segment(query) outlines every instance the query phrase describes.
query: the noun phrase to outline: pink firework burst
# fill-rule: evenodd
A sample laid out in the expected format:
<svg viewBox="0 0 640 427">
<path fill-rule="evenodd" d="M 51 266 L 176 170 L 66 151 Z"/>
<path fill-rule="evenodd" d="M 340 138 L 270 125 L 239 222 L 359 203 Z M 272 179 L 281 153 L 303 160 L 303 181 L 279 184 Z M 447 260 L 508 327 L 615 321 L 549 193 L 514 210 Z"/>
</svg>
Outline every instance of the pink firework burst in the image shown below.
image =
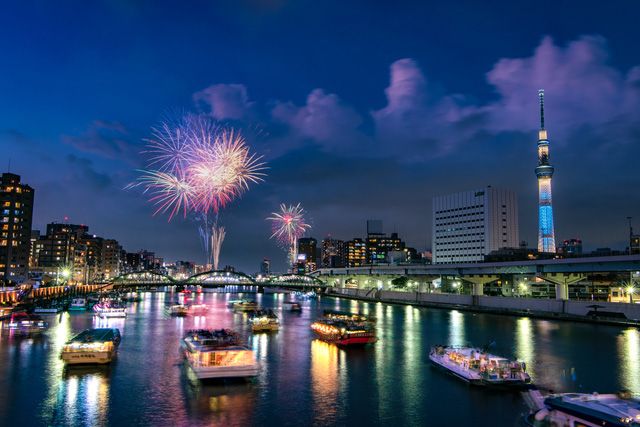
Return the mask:
<svg viewBox="0 0 640 427">
<path fill-rule="evenodd" d="M 299 238 L 303 236 L 305 232 L 311 226 L 305 221 L 304 214 L 304 210 L 299 203 L 296 205 L 290 205 L 280 204 L 280 211 L 272 213 L 267 219 L 272 222 L 272 233 L 271 238 L 274 238 L 286 245 L 294 245 Z"/>
</svg>

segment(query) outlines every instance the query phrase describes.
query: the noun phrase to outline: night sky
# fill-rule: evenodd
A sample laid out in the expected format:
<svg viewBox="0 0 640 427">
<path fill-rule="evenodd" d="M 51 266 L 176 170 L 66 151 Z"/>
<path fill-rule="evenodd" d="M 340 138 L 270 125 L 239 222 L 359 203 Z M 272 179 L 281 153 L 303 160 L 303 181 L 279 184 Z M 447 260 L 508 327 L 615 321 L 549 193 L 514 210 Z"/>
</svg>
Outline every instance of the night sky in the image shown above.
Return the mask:
<svg viewBox="0 0 640 427">
<path fill-rule="evenodd" d="M 623 249 L 628 232 L 626 218 L 633 215 L 640 230 L 639 168 L 640 148 L 640 3 L 633 0 L 606 3 L 591 1 L 480 2 L 336 1 L 235 0 L 199 2 L 114 1 L 110 2 L 20 1 L 4 4 L 0 19 L 0 169 L 20 174 L 36 190 L 34 229 L 68 216 L 69 222 L 88 224 L 91 232 L 119 240 L 129 252 L 147 248 L 170 260 L 204 261 L 194 221 L 156 215 L 139 191 L 123 190 L 143 164 L 142 141 L 163 116 L 184 112 L 202 113 L 245 131 L 253 150 L 265 156 L 270 168 L 265 183 L 255 186 L 221 213 L 227 233 L 220 265 L 231 264 L 249 273 L 256 272 L 263 256 L 272 258 L 275 269 L 284 269 L 286 253 L 269 239 L 268 215 L 282 203 L 302 203 L 313 226 L 310 235 L 320 240 L 328 234 L 345 240 L 364 235 L 366 218 L 383 219 L 386 233 L 395 231 L 420 251 L 431 246 L 431 197 L 491 185 L 515 190 L 519 195 L 520 237 L 535 247 L 537 218 L 536 147 L 538 119 L 537 89 L 546 89 L 546 123 L 551 143 L 557 240 L 580 236 L 587 250 L 605 246 Z"/>
</svg>

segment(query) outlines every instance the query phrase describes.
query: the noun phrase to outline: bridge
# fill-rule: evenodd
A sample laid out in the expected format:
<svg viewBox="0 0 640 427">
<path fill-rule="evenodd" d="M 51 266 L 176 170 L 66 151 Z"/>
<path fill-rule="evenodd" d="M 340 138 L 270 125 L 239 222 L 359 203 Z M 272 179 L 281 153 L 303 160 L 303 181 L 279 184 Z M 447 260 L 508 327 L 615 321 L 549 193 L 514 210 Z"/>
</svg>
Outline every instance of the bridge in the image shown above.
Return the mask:
<svg viewBox="0 0 640 427">
<path fill-rule="evenodd" d="M 404 265 L 373 265 L 360 267 L 338 268 L 325 268 L 317 270 L 313 275 L 327 282 L 329 286 L 340 288 L 381 289 L 392 289 L 394 279 L 404 277 L 421 292 L 430 292 L 432 281 L 446 277 L 453 279 L 453 283 L 470 283 L 471 295 L 482 296 L 484 291 L 484 286 L 493 283 L 506 284 L 510 282 L 512 286 L 515 282 L 527 284 L 545 282 L 554 286 L 557 299 L 568 300 L 569 285 L 577 284 L 591 277 L 610 277 L 613 282 L 620 277 L 627 277 L 631 286 L 635 277 L 640 278 L 640 255 L 626 255 L 625 256 L 595 257 L 501 262 L 472 263 L 462 264 Z"/>
</svg>

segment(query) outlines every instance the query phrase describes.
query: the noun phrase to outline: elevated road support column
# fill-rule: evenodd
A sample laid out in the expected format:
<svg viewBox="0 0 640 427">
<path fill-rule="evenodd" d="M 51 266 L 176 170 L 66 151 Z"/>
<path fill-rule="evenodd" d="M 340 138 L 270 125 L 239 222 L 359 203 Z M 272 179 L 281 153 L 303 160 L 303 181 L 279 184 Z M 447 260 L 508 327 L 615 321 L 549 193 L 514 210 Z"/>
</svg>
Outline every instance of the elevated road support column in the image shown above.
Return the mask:
<svg viewBox="0 0 640 427">
<path fill-rule="evenodd" d="M 492 282 L 499 279 L 497 275 L 470 275 L 468 276 L 464 276 L 462 279 L 471 283 L 472 283 L 472 295 L 473 305 L 479 305 L 478 297 L 484 295 L 484 285 Z"/>
<path fill-rule="evenodd" d="M 586 275 L 577 273 L 566 273 L 558 275 L 553 275 L 550 273 L 543 273 L 538 276 L 545 280 L 554 284 L 555 286 L 555 296 L 557 300 L 562 300 L 563 302 L 569 300 L 568 286 L 579 282 L 587 277 Z M 565 312 L 565 308 L 563 303 L 563 313 Z"/>
</svg>

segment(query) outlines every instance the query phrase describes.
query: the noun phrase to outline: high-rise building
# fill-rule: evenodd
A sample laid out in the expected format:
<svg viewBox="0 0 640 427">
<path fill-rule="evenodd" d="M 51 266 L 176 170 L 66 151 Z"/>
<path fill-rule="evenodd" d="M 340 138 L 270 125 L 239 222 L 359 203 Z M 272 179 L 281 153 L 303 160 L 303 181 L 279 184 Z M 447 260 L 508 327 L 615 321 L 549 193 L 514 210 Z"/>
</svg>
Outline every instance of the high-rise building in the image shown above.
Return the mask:
<svg viewBox="0 0 640 427">
<path fill-rule="evenodd" d="M 355 238 L 347 243 L 346 259 L 348 267 L 356 267 L 366 265 L 367 257 L 366 242 L 359 238 Z"/>
<path fill-rule="evenodd" d="M 538 252 L 556 253 L 552 201 L 552 185 L 551 185 L 554 168 L 550 163 L 549 158 L 549 143 L 544 121 L 544 90 L 542 89 L 538 92 L 540 105 L 540 129 L 538 132 L 538 165 L 535 170 L 538 181 L 539 196 L 538 205 Z"/>
<path fill-rule="evenodd" d="M 0 182 L 0 282 L 8 281 L 21 282 L 28 278 L 29 264 L 31 249 L 31 233 L 34 193 L 33 188 L 20 182 L 20 176 L 10 173 L 3 173 Z"/>
<path fill-rule="evenodd" d="M 559 245 L 557 249 L 557 253 L 558 253 L 565 257 L 574 257 L 582 255 L 582 240 L 575 238 L 571 238 L 573 239 L 564 240 L 561 245 Z"/>
<path fill-rule="evenodd" d="M 393 233 L 389 236 L 382 234 L 368 234 L 366 241 L 367 256 L 366 254 L 367 264 L 388 263 L 387 254 L 390 252 L 404 251 L 405 247 L 405 243 L 398 237 L 397 233 Z"/>
<path fill-rule="evenodd" d="M 345 241 L 335 239 L 328 237 L 322 240 L 321 265 L 324 268 L 340 268 L 346 266 Z"/>
<path fill-rule="evenodd" d="M 86 261 L 86 248 L 82 248 L 85 244 L 83 237 L 88 231 L 88 227 L 84 225 L 53 223 L 47 224 L 46 235 L 40 238 L 36 243 L 36 251 L 38 255 L 37 267 L 42 273 L 59 278 L 61 273 L 65 270 L 72 274 L 74 280 L 82 280 L 76 276 L 81 275 Z"/>
<path fill-rule="evenodd" d="M 632 234 L 630 240 L 629 254 L 640 254 L 640 234 Z"/>
<path fill-rule="evenodd" d="M 270 261 L 268 258 L 264 258 L 260 265 L 260 274 L 266 276 L 270 275 L 271 271 L 270 265 Z"/>
<path fill-rule="evenodd" d="M 490 252 L 506 247 L 518 247 L 519 239 L 517 198 L 514 192 L 507 190 L 493 188 L 489 186 L 482 189 L 457 193 L 433 198 L 432 239 L 433 263 L 450 263 L 481 262 Z"/>
<path fill-rule="evenodd" d="M 315 271 L 317 268 L 317 240 L 311 237 L 305 237 L 298 239 L 297 245 L 298 245 L 297 252 L 298 256 L 298 260 L 304 259 L 305 271 L 308 272 Z"/>
</svg>

